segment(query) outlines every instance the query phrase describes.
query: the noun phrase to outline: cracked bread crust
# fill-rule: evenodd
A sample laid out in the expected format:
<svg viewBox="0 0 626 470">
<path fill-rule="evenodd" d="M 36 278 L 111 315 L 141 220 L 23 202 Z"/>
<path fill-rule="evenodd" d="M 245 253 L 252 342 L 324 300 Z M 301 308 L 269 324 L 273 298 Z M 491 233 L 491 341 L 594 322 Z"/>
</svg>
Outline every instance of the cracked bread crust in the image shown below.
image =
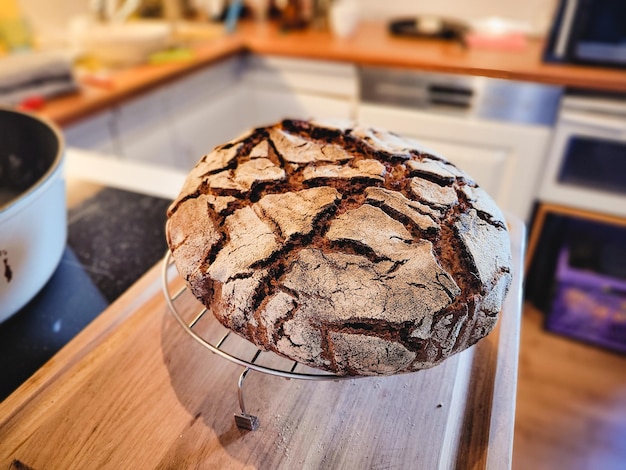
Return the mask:
<svg viewBox="0 0 626 470">
<path fill-rule="evenodd" d="M 443 159 L 420 150 L 418 143 L 385 131 L 346 124 L 289 120 L 256 130 L 216 148 L 202 159 L 190 173 L 178 198 L 168 208 L 167 238 L 176 266 L 194 294 L 224 325 L 260 347 L 305 364 L 344 375 L 388 375 L 429 368 L 474 344 L 493 329 L 511 281 L 510 243 L 504 217 L 492 199 L 467 174 Z"/>
</svg>

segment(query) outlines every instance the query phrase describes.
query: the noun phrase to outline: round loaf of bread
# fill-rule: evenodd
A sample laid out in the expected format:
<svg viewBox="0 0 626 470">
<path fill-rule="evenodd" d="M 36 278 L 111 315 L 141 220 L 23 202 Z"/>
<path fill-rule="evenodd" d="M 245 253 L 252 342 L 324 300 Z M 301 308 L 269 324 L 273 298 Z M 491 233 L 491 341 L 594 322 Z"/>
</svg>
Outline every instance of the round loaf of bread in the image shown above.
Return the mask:
<svg viewBox="0 0 626 470">
<path fill-rule="evenodd" d="M 287 120 L 272 126 L 257 129 L 216 149 L 202 158 L 187 178 L 182 191 L 168 210 L 167 238 L 177 269 L 197 298 L 227 327 L 265 350 L 271 350 L 295 361 L 342 375 L 389 375 L 432 367 L 487 335 L 494 328 L 511 280 L 510 243 L 504 217 L 490 196 L 462 171 L 444 159 L 424 150 L 415 142 L 381 130 L 343 124 Z"/>
</svg>

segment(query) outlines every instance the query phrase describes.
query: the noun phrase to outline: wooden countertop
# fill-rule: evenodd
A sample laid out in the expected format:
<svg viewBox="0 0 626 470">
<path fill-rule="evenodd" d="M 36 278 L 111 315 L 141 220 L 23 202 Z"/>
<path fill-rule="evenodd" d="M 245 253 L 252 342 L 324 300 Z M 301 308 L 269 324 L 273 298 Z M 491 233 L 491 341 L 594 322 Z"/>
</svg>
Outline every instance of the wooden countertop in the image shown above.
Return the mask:
<svg viewBox="0 0 626 470">
<path fill-rule="evenodd" d="M 42 113 L 63 126 L 97 111 L 120 102 L 128 97 L 229 56 L 247 51 L 259 54 L 350 62 L 362 65 L 372 65 L 520 80 L 605 91 L 626 92 L 626 71 L 614 69 L 550 64 L 542 63 L 543 41 L 532 38 L 524 50 L 507 52 L 481 49 L 465 49 L 460 44 L 434 40 L 421 40 L 393 37 L 388 34 L 384 24 L 370 22 L 361 24 L 354 36 L 346 39 L 336 38 L 326 32 L 311 30 L 281 32 L 274 24 L 260 24 L 242 21 L 236 33 L 194 46 L 195 58 L 190 61 L 157 65 L 142 65 L 113 74 L 111 88 L 85 86 L 82 92 L 53 100 L 43 108 Z"/>
<path fill-rule="evenodd" d="M 509 218 L 513 258 L 513 282 L 496 329 L 475 346 L 426 371 L 395 376 L 333 381 L 287 380 L 252 371 L 244 385 L 247 411 L 261 420 L 257 431 L 244 431 L 234 426 L 233 413 L 238 412 L 237 377 L 244 369 L 209 352 L 187 335 L 168 311 L 160 287 L 160 265 L 154 268 L 0 405 L 0 468 L 209 468 L 234 469 L 351 468 L 511 468 L 521 305 L 521 267 L 525 235 L 522 222 Z M 187 292 L 176 301 L 180 311 L 194 317 L 200 304 Z M 202 319 L 194 329 L 198 335 L 214 331 L 216 321 L 204 323 Z M 180 277 L 172 280 L 172 293 L 182 284 Z"/>
<path fill-rule="evenodd" d="M 460 43 L 435 40 L 400 38 L 389 35 L 383 23 L 362 23 L 354 36 L 347 39 L 338 39 L 319 31 L 296 31 L 285 34 L 272 27 L 265 27 L 245 23 L 240 31 L 247 49 L 260 54 L 272 54 L 306 58 L 354 62 L 361 65 L 370 65 L 409 68 L 422 70 L 520 80 L 601 90 L 626 91 L 626 70 L 547 64 L 542 62 L 544 43 L 538 39 L 529 39 L 526 49 L 518 51 L 500 51 L 463 47 Z"/>
<path fill-rule="evenodd" d="M 110 83 L 105 86 L 93 86 L 82 84 L 79 92 L 63 96 L 50 101 L 38 112 L 62 126 L 73 123 L 91 114 L 121 102 L 128 98 L 146 91 L 176 78 L 242 51 L 243 43 L 241 34 L 236 34 L 217 38 L 202 44 L 194 46 L 194 58 L 186 61 L 155 65 L 151 64 L 145 64 L 118 71 L 111 72 L 107 78 Z"/>
</svg>

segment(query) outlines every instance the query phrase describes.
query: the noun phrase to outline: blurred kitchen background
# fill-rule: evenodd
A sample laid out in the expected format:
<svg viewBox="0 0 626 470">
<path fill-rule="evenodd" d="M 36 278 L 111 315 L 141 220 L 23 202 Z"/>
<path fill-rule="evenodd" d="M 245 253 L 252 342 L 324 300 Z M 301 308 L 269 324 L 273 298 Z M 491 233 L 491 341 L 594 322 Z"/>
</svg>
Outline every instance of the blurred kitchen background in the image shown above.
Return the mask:
<svg viewBox="0 0 626 470">
<path fill-rule="evenodd" d="M 497 17 L 522 24 L 530 32 L 541 35 L 547 32 L 558 0 L 530 0 L 526 2 L 500 2 L 496 0 L 474 0 L 466 2 L 458 0 L 391 0 L 384 2 L 376 0 L 359 0 L 359 17 L 364 20 L 384 21 L 403 16 L 420 15 L 438 15 L 470 21 L 479 21 L 491 17 Z M 18 0 L 22 11 L 34 29 L 49 37 L 57 37 L 63 40 L 67 35 L 68 20 L 77 15 L 89 14 L 95 2 L 88 0 Z M 228 5 L 227 0 L 180 0 L 177 7 L 183 12 L 205 13 L 211 17 Z M 142 0 L 140 7 L 148 15 L 156 11 L 164 12 L 167 1 L 151 0 Z M 259 5 L 272 4 L 280 7 L 280 0 L 276 2 L 253 0 L 247 4 L 253 9 Z M 303 9 L 311 9 L 315 1 L 298 2 L 304 4 Z"/>
<path fill-rule="evenodd" d="M 164 211 L 184 177 L 204 153 L 250 128 L 288 117 L 346 119 L 383 127 L 415 139 L 469 172 L 509 214 L 527 223 L 526 295 L 521 334 L 514 468 L 626 469 L 626 125 L 626 3 L 620 0 L 529 0 L 525 2 L 494 0 L 278 0 L 274 1 L 172 0 L 2 0 L 0 4 L 0 105 L 31 111 L 55 121 L 62 129 L 68 148 L 66 170 L 70 231 L 64 267 L 82 265 L 95 287 L 94 294 L 71 307 L 64 321 L 72 325 L 58 341 L 48 338 L 61 321 L 47 310 L 46 289 L 13 318 L 0 325 L 5 353 L 18 352 L 27 359 L 0 364 L 12 381 L 4 392 L 5 396 L 127 288 L 164 254 Z M 113 216 L 120 227 L 127 223 L 119 213 L 143 213 L 143 224 L 101 240 Z M 102 243 L 128 246 L 120 260 L 98 259 Z M 129 255 L 148 245 L 153 248 L 128 269 Z M 31 340 L 14 340 L 20 334 Z"/>
</svg>

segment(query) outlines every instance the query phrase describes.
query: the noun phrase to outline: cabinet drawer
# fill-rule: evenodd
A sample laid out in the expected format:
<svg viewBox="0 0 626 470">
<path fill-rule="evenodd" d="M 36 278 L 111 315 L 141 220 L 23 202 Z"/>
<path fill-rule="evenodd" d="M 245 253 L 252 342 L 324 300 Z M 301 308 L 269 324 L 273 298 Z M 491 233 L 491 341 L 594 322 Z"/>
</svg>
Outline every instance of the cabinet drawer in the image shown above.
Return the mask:
<svg viewBox="0 0 626 470">
<path fill-rule="evenodd" d="M 119 146 L 114 131 L 115 127 L 113 113 L 107 111 L 88 118 L 84 119 L 77 123 L 63 128 L 63 133 L 67 147 L 74 147 L 93 150 L 106 154 L 113 155 L 119 155 L 120 151 Z"/>
<path fill-rule="evenodd" d="M 283 91 L 269 90 L 255 90 L 253 97 L 255 119 L 251 126 L 256 127 L 273 123 L 286 118 L 301 119 L 321 119 L 326 118 L 351 119 L 354 112 L 354 104 L 346 99 L 335 98 L 304 93 L 287 93 Z"/>
<path fill-rule="evenodd" d="M 436 149 L 435 153 L 439 154 L 466 172 L 484 189 L 490 194 L 497 199 L 501 199 L 500 195 L 502 179 L 507 169 L 507 155 L 505 149 L 484 147 L 476 145 L 472 146 L 464 146 L 439 140 L 419 137 L 419 142 L 429 149 Z"/>
<path fill-rule="evenodd" d="M 169 118 L 164 100 L 168 89 L 161 89 L 135 99 L 119 107 L 115 113 L 115 123 L 119 141 L 121 154 L 126 158 L 154 163 L 169 165 L 175 164 L 177 158 L 171 134 Z"/>
<path fill-rule="evenodd" d="M 349 64 L 342 64 L 325 61 L 281 58 L 277 57 L 271 57 L 249 56 L 246 65 L 245 79 L 248 85 L 258 88 L 283 89 L 353 99 L 358 96 L 358 79 L 355 65 Z"/>
<path fill-rule="evenodd" d="M 178 80 L 168 87 L 168 94 L 164 97 L 168 110 L 172 115 L 176 115 L 180 112 L 186 112 L 190 108 L 207 105 L 220 94 L 239 82 L 241 73 L 243 59 L 239 58 L 231 58 L 195 72 Z"/>
<path fill-rule="evenodd" d="M 183 112 L 178 113 L 172 121 L 172 130 L 178 155 L 177 167 L 186 170 L 191 169 L 203 155 L 208 153 L 217 145 L 222 144 L 238 136 L 251 127 L 247 113 L 241 111 L 250 107 L 249 94 L 241 87 L 232 87 L 197 106 L 189 107 Z"/>
</svg>

